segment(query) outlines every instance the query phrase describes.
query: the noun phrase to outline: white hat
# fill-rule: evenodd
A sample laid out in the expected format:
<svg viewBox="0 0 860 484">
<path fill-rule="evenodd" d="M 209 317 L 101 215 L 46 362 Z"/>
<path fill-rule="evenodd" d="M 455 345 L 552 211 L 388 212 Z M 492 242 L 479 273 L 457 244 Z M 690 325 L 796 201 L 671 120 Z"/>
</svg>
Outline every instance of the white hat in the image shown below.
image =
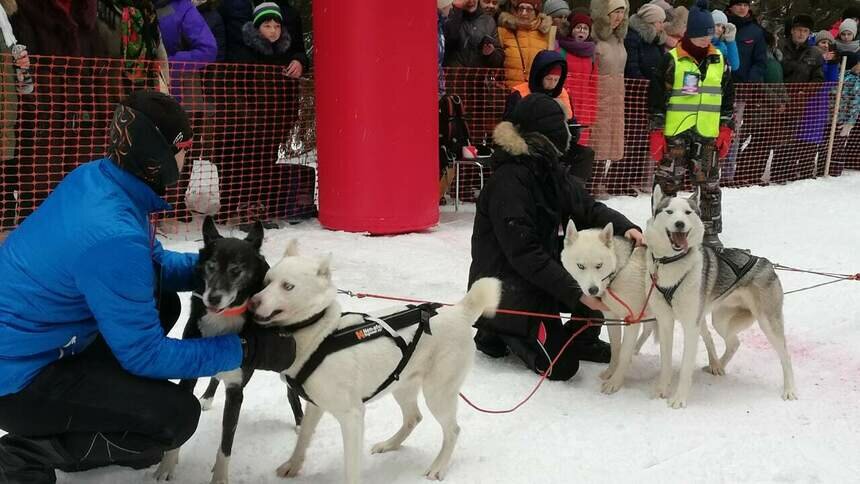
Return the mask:
<svg viewBox="0 0 860 484">
<path fill-rule="evenodd" d="M 721 24 L 725 25 L 729 23 L 727 16 L 723 11 L 714 9 L 712 12 L 712 17 L 715 24 Z"/>
</svg>

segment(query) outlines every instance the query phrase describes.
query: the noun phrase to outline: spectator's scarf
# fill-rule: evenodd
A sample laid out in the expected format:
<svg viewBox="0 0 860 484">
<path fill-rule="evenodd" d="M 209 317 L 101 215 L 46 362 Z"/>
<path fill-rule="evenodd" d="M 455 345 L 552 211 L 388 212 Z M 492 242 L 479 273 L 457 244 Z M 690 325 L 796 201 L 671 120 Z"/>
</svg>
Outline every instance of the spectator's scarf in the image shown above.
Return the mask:
<svg viewBox="0 0 860 484">
<path fill-rule="evenodd" d="M 559 46 L 567 52 L 577 57 L 584 57 L 593 58 L 596 45 L 592 40 L 579 41 L 573 37 L 559 37 L 558 39 Z"/>
<path fill-rule="evenodd" d="M 151 73 L 159 74 L 160 68 L 154 61 L 157 57 L 157 52 L 161 42 L 157 15 L 151 0 L 119 0 L 115 3 L 121 8 L 121 22 L 120 27 L 122 56 L 125 60 L 124 64 L 126 77 L 134 83 L 145 83 L 149 78 Z"/>
<path fill-rule="evenodd" d="M 849 42 L 845 42 L 838 39 L 835 42 L 836 50 L 843 53 L 851 53 L 860 52 L 860 38 Z"/>
<path fill-rule="evenodd" d="M 692 43 L 690 39 L 686 36 L 684 36 L 681 41 L 681 47 L 695 59 L 699 64 L 703 61 L 708 54 L 710 50 L 710 45 L 703 48 L 699 47 Z"/>
</svg>

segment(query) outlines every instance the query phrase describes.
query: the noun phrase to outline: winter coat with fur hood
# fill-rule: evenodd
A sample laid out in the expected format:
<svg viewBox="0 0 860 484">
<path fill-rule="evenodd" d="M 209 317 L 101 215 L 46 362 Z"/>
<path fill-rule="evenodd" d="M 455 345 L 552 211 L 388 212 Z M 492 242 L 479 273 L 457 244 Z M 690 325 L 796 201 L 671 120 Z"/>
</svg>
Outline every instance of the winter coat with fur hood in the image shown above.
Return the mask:
<svg viewBox="0 0 860 484">
<path fill-rule="evenodd" d="M 287 31 L 282 29 L 281 37 L 274 43 L 270 42 L 262 36 L 257 28 L 255 28 L 252 22 L 247 22 L 242 30 L 243 40 L 245 47 L 244 56 L 236 60 L 242 62 L 264 64 L 283 65 L 287 65 L 290 61 L 288 54 L 291 44 L 291 38 Z"/>
<path fill-rule="evenodd" d="M 17 117 L 17 107 L 16 74 L 13 64 L 7 61 L 0 64 L 0 163 L 14 158 L 16 145 L 15 128 Z M 10 18 L 17 10 L 16 0 L 0 0 L 0 6 Z M 0 58 L 10 53 L 10 49 L 0 37 Z M 4 195 L 0 193 L 0 201 Z"/>
<path fill-rule="evenodd" d="M 493 158 L 494 172 L 478 198 L 471 244 L 472 261 L 469 276 L 469 285 L 481 277 L 498 277 L 503 283 L 501 307 L 552 313 L 575 307 L 582 293 L 573 278 L 560 263 L 560 241 L 558 229 L 572 219 L 579 229 L 602 227 L 612 221 L 616 235 L 622 235 L 635 225 L 621 214 L 594 200 L 582 185 L 564 172 L 559 166 L 557 149 L 546 137 L 538 133 L 520 133 L 511 122 L 501 122 L 492 135 L 497 148 Z M 529 317 L 498 314 L 495 318 L 478 320 L 477 327 L 521 337 L 530 335 Z"/>
<path fill-rule="evenodd" d="M 629 13 L 629 2 L 625 0 L 606 0 L 591 2 L 591 16 L 593 20 L 592 34 L 597 44 L 596 57 L 599 71 L 598 82 L 598 103 L 596 120 L 591 132 L 591 146 L 595 151 L 595 160 L 621 160 L 624 156 L 624 95 L 625 91 L 624 74 L 627 58 L 627 54 L 624 43 L 628 28 L 628 21 L 626 17 L 614 31 L 610 27 L 609 18 L 610 8 L 624 6 Z"/>
<path fill-rule="evenodd" d="M 522 82 L 527 82 L 532 62 L 539 51 L 554 49 L 555 38 L 554 34 L 555 30 L 550 17 L 544 14 L 539 14 L 532 27 L 523 27 L 518 24 L 517 17 L 508 12 L 503 12 L 499 15 L 498 24 L 498 37 L 504 51 L 504 65 L 506 80 L 506 85 L 509 89 Z"/>
<path fill-rule="evenodd" d="M 627 54 L 627 59 L 625 67 L 625 78 L 651 79 L 663 55 L 664 32 L 658 33 L 655 26 L 642 20 L 637 13 L 629 18 L 629 29 L 625 38 L 624 43 Z"/>
<path fill-rule="evenodd" d="M 252 2 L 248 0 L 221 0 L 219 11 L 225 24 L 226 50 L 225 57 L 228 62 L 244 62 L 250 58 L 254 58 L 253 54 L 247 52 L 248 48 L 245 42 L 243 30 L 246 23 L 253 20 L 253 8 L 259 1 Z M 289 33 L 291 47 L 286 55 L 290 62 L 295 60 L 302 64 L 306 73 L 310 67 L 310 61 L 305 48 L 304 39 L 304 34 L 300 15 L 288 0 L 274 0 L 278 5 L 284 17 L 281 31 Z"/>
</svg>

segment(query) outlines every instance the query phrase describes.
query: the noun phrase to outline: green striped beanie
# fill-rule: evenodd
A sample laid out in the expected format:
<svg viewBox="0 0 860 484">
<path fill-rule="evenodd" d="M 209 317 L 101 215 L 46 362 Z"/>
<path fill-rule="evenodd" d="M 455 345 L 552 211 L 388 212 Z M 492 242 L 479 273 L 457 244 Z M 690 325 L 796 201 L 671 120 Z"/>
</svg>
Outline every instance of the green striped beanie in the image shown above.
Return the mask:
<svg viewBox="0 0 860 484">
<path fill-rule="evenodd" d="M 269 20 L 275 20 L 279 23 L 283 23 L 283 18 L 281 10 L 277 4 L 273 2 L 264 2 L 255 7 L 253 14 L 253 23 L 255 28 L 259 28 L 261 24 Z"/>
</svg>

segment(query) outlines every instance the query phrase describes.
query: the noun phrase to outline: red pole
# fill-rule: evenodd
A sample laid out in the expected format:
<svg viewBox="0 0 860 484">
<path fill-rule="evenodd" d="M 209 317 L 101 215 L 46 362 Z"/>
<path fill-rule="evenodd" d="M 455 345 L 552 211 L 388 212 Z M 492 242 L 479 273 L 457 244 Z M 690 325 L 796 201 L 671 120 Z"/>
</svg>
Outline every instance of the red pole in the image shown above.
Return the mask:
<svg viewBox="0 0 860 484">
<path fill-rule="evenodd" d="M 377 234 L 396 234 L 426 229 L 438 223 L 438 157 L 436 11 L 432 2 L 388 4 L 337 0 L 314 0 L 313 5 L 315 81 L 318 150 L 320 223 L 328 229 Z"/>
</svg>

